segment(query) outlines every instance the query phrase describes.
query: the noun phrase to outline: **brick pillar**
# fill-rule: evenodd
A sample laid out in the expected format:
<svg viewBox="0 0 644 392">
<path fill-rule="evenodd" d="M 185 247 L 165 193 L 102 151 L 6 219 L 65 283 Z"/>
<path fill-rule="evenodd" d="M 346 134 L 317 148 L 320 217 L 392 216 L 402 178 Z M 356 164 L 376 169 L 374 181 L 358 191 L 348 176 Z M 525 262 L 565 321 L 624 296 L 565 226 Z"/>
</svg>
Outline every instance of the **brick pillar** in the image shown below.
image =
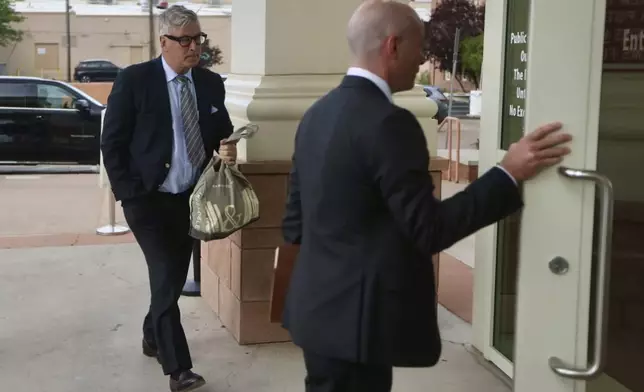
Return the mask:
<svg viewBox="0 0 644 392">
<path fill-rule="evenodd" d="M 221 321 L 240 344 L 245 344 L 290 341 L 289 334 L 278 324 L 269 323 L 269 305 L 275 250 L 282 242 L 281 225 L 287 194 L 287 184 L 290 162 L 284 161 L 241 163 L 240 169 L 252 184 L 260 202 L 260 219 L 254 223 L 223 240 L 211 241 L 202 245 L 202 296 L 219 317 Z"/>
</svg>

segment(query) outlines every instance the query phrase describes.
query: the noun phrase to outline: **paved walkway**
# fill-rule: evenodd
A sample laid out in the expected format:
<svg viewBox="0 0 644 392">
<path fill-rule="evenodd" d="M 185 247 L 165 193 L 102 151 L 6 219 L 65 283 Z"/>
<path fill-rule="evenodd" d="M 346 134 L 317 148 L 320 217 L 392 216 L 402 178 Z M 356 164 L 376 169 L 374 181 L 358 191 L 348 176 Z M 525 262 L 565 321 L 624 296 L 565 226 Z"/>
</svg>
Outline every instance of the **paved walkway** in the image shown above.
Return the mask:
<svg viewBox="0 0 644 392">
<path fill-rule="evenodd" d="M 156 362 L 140 354 L 141 318 L 146 308 L 149 295 L 146 282 L 147 275 L 138 247 L 134 244 L 114 244 L 110 245 L 8 249 L 0 250 L 0 365 L 1 390 L 21 392 L 143 392 L 167 390 L 167 381 Z M 195 370 L 203 374 L 209 382 L 203 391 L 276 392 L 302 392 L 304 371 L 299 349 L 290 344 L 239 346 L 203 301 L 198 298 L 182 298 L 181 303 L 184 324 L 193 352 Z M 509 388 L 478 362 L 467 348 L 471 333 L 469 325 L 441 308 L 440 322 L 444 340 L 443 358 L 437 367 L 430 369 L 396 369 L 394 391 L 415 392 L 437 391 L 444 392 L 508 392 Z"/>
<path fill-rule="evenodd" d="M 108 237 L 97 236 L 94 229 L 107 223 L 107 193 L 98 187 L 98 175 L 36 175 L 0 176 L 0 223 L 0 330 L 0 378 L 3 390 L 22 392 L 132 392 L 167 391 L 167 382 L 158 364 L 140 353 L 141 320 L 148 302 L 147 273 L 140 252 L 131 235 Z M 201 298 L 182 298 L 181 305 L 185 328 L 190 342 L 196 371 L 204 375 L 209 382 L 201 391 L 277 392 L 302 391 L 304 371 L 300 350 L 291 344 L 239 346 Z M 444 344 L 442 361 L 432 369 L 399 369 L 395 371 L 394 392 L 438 391 L 443 392 L 510 392 L 509 388 L 470 352 L 471 326 L 440 306 L 439 318 Z M 471 237 L 451 248 L 449 252 L 470 264 L 472 241 Z M 463 186 L 444 182 L 446 197 Z M 123 222 L 121 208 L 116 205 L 116 221 Z M 464 280 L 457 274 L 450 278 L 451 283 Z M 453 269 L 444 269 L 451 277 Z"/>
<path fill-rule="evenodd" d="M 95 232 L 97 228 L 108 223 L 108 194 L 105 189 L 99 188 L 99 176 L 95 174 L 58 174 L 54 175 L 0 175 L 0 223 L 0 248 L 16 248 L 65 245 L 77 245 L 134 242 L 132 235 L 108 237 L 97 236 Z M 115 210 L 116 222 L 124 222 L 122 210 L 117 202 Z"/>
</svg>

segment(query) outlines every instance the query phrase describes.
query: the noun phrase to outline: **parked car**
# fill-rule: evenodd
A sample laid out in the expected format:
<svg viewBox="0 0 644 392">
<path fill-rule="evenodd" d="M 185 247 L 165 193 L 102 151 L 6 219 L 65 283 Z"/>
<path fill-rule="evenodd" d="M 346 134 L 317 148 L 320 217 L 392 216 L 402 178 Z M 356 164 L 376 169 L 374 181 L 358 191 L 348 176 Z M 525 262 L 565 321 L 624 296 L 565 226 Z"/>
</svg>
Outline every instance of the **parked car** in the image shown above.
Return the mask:
<svg viewBox="0 0 644 392">
<path fill-rule="evenodd" d="M 106 82 L 114 81 L 121 70 L 121 68 L 108 60 L 100 59 L 94 59 L 90 60 L 85 60 L 80 62 L 76 67 L 74 71 L 74 80 L 85 83 L 92 82 Z"/>
<path fill-rule="evenodd" d="M 82 91 L 64 82 L 40 78 L 24 77 L 0 76 L 0 162 L 25 163 L 69 163 L 98 164 L 100 159 L 101 113 L 105 106 Z"/>
<path fill-rule="evenodd" d="M 426 86 L 428 85 L 422 87 L 426 94 L 426 97 L 433 100 L 437 104 L 438 108 L 437 114 L 434 117 L 440 125 L 447 116 L 449 107 L 449 101 L 448 99 L 441 90 L 441 89 L 435 86 Z"/>
</svg>

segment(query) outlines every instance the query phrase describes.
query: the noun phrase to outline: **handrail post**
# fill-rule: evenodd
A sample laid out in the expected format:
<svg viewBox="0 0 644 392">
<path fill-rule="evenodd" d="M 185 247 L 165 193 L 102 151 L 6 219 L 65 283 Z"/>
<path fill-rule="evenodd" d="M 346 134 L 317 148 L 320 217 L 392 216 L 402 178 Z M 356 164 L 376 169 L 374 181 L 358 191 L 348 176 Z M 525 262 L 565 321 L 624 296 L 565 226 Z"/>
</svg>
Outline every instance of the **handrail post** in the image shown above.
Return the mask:
<svg viewBox="0 0 644 392">
<path fill-rule="evenodd" d="M 457 132 L 456 159 L 456 165 L 455 182 L 459 184 L 460 177 L 459 172 L 460 168 L 460 164 L 461 136 L 461 125 L 460 120 L 456 120 L 457 124 L 456 130 Z"/>
<path fill-rule="evenodd" d="M 103 163 L 103 159 L 102 152 L 100 152 L 99 175 L 99 187 L 106 189 L 108 208 L 108 224 L 100 227 L 96 229 L 96 234 L 105 236 L 120 235 L 126 234 L 130 231 L 129 227 L 122 225 L 116 225 L 115 210 L 116 201 L 111 186 L 107 177 Z M 101 133 L 102 135 L 103 124 L 106 110 L 104 108 L 101 113 Z"/>
<path fill-rule="evenodd" d="M 111 187 L 106 189 L 107 196 L 108 210 L 108 224 L 100 227 L 96 229 L 96 234 L 104 236 L 121 235 L 129 233 L 130 229 L 126 226 L 116 224 L 115 219 L 115 207 L 116 201 L 113 193 Z"/>
<path fill-rule="evenodd" d="M 447 133 L 448 147 L 448 173 L 447 180 L 450 181 L 452 180 L 452 122 L 450 117 L 449 117 L 445 119 L 448 121 L 448 129 Z"/>
<path fill-rule="evenodd" d="M 447 180 L 451 182 L 453 178 L 456 183 L 460 182 L 459 173 L 460 169 L 461 143 L 462 136 L 460 119 L 448 116 L 443 121 L 437 128 L 437 132 L 441 131 L 446 124 L 447 127 L 446 136 L 447 161 L 448 159 L 447 168 Z M 455 156 L 455 169 L 452 161 L 454 148 L 456 149 Z M 456 146 L 454 146 L 453 138 L 454 140 L 453 132 L 456 131 Z"/>
</svg>

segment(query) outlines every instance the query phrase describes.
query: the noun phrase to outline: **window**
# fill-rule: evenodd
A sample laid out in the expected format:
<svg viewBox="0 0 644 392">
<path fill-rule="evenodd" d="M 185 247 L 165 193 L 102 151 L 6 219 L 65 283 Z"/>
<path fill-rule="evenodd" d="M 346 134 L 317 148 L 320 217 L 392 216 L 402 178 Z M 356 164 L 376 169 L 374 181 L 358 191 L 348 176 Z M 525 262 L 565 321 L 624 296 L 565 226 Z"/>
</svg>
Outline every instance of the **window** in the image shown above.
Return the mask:
<svg viewBox="0 0 644 392">
<path fill-rule="evenodd" d="M 0 107 L 26 108 L 26 93 L 25 84 L 20 82 L 4 82 L 0 84 Z"/>
<path fill-rule="evenodd" d="M 98 62 L 82 62 L 84 63 L 80 63 L 80 67 L 83 68 L 95 69 L 100 67 L 100 63 Z"/>
<path fill-rule="evenodd" d="M 28 103 L 29 103 L 28 107 L 55 109 L 74 109 L 76 97 L 66 90 L 58 86 L 46 84 L 38 84 L 35 89 L 30 89 Z"/>
</svg>

